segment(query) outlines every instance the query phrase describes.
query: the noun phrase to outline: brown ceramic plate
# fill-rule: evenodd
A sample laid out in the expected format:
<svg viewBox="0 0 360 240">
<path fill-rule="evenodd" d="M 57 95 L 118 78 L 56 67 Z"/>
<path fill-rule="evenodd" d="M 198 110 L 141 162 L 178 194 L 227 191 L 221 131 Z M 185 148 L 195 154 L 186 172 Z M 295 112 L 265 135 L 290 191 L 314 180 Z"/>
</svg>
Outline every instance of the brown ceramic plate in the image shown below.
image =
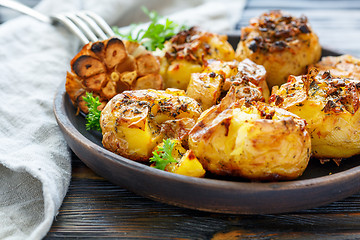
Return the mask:
<svg viewBox="0 0 360 240">
<path fill-rule="evenodd" d="M 102 147 L 100 133 L 85 130 L 85 120 L 83 116 L 76 115 L 76 111 L 65 91 L 64 83 L 62 83 L 55 97 L 54 107 L 55 116 L 69 146 L 80 159 L 90 168 L 98 174 L 112 182 L 121 186 L 135 193 L 151 199 L 169 204 L 187 208 L 220 213 L 255 214 L 279 213 L 311 208 L 326 204 L 344 198 L 360 191 L 360 162 L 359 156 L 344 160 L 339 167 L 332 162 L 321 165 L 317 159 L 312 159 L 302 177 L 293 181 L 265 183 L 257 182 L 251 182 L 241 179 L 217 179 L 212 176 L 208 178 L 196 178 L 179 175 L 159 170 L 140 163 L 135 162 L 110 152 Z M 238 42 L 239 36 L 229 36 L 229 40 L 234 46 Z M 335 52 L 323 48 L 323 55 L 340 55 Z"/>
</svg>

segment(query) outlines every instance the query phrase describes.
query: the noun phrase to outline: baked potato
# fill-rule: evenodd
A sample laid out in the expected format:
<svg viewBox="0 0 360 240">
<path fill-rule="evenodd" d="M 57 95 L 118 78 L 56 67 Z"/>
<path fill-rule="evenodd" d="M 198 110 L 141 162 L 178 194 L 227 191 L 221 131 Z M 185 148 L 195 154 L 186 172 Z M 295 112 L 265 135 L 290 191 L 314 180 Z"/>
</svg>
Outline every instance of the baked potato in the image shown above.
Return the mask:
<svg viewBox="0 0 360 240">
<path fill-rule="evenodd" d="M 211 59 L 219 59 L 227 61 L 233 60 L 235 56 L 235 52 L 231 45 L 227 41 L 227 36 L 203 31 L 196 27 L 193 27 L 188 30 L 182 31 L 177 34 L 164 44 L 164 48 L 160 54 L 161 60 L 161 68 L 160 72 L 164 80 L 164 84 L 165 88 L 176 88 L 186 90 L 189 82 L 191 73 L 202 71 L 205 61 Z"/>
<path fill-rule="evenodd" d="M 359 98 L 360 81 L 333 77 L 328 70 L 320 74 L 317 68 L 312 68 L 307 75 L 297 76 L 290 76 L 288 82 L 279 87 L 274 87 L 270 100 L 271 105 L 283 108 L 297 115 L 306 120 L 307 124 L 307 129 L 311 136 L 313 156 L 319 158 L 346 158 L 360 153 L 360 123 Z"/>
<path fill-rule="evenodd" d="M 98 97 L 102 105 L 98 108 L 102 109 L 109 100 L 117 94 L 125 90 L 138 89 L 161 89 L 163 85 L 162 77 L 159 73 L 160 69 L 160 64 L 157 58 L 153 56 L 151 52 L 147 51 L 144 47 L 134 42 L 123 41 L 117 38 L 113 38 L 105 40 L 86 44 L 76 56 L 71 61 L 71 72 L 67 72 L 66 81 L 66 90 L 73 104 L 85 113 L 88 113 L 88 109 L 83 97 L 88 92 L 93 93 L 93 96 Z"/>
<path fill-rule="evenodd" d="M 245 98 L 246 100 L 265 101 L 269 96 L 269 90 L 266 81 L 266 71 L 263 66 L 258 65 L 248 59 L 246 59 L 241 62 L 234 61 L 228 62 L 220 60 L 210 60 L 204 70 L 200 73 L 195 73 L 191 74 L 190 81 L 186 92 L 187 96 L 191 97 L 198 101 L 204 110 L 209 108 L 219 102 L 221 97 L 224 96 L 231 86 L 235 87 L 237 99 Z"/>
<path fill-rule="evenodd" d="M 105 148 L 122 156 L 138 161 L 147 161 L 152 155 L 153 149 L 166 138 L 173 138 L 186 141 L 188 131 L 192 128 L 202 111 L 200 105 L 194 100 L 185 96 L 185 91 L 167 89 L 169 90 L 140 90 L 126 91 L 113 97 L 107 104 L 101 113 L 100 121 L 103 137 L 102 143 Z"/>
<path fill-rule="evenodd" d="M 347 78 L 356 79 L 360 80 L 360 60 L 350 55 L 342 55 L 340 56 L 331 56 L 323 57 L 320 62 L 314 64 L 314 67 L 318 68 L 321 72 L 330 71 L 331 75 L 335 77 L 342 78 Z"/>
<path fill-rule="evenodd" d="M 280 180 L 295 179 L 301 175 L 307 166 L 310 157 L 311 147 L 310 137 L 305 128 L 305 121 L 293 114 L 283 109 L 276 107 L 271 107 L 265 103 L 261 102 L 251 102 L 243 100 L 236 100 L 235 91 L 233 87 L 229 90 L 228 95 L 217 105 L 203 112 L 199 118 L 198 121 L 189 134 L 189 146 L 202 164 L 206 171 L 221 175 L 237 176 L 255 180 Z"/>
<path fill-rule="evenodd" d="M 267 82 L 270 89 L 275 85 L 279 85 L 286 82 L 289 75 L 295 75 L 306 74 L 307 66 L 318 62 L 321 56 L 321 47 L 319 43 L 317 35 L 313 31 L 308 22 L 307 18 L 304 16 L 297 18 L 278 10 L 274 10 L 263 14 L 256 18 L 251 18 L 249 26 L 241 28 L 241 38 L 236 50 L 236 59 L 240 61 L 248 58 L 256 63 L 264 66 L 267 72 Z"/>
<path fill-rule="evenodd" d="M 173 145 L 171 153 L 172 158 L 177 162 L 172 162 L 167 164 L 164 168 L 164 170 L 170 172 L 182 175 L 190 176 L 195 177 L 203 177 L 206 173 L 203 167 L 194 154 L 192 150 L 186 150 L 182 145 L 181 141 L 177 139 L 168 139 L 169 143 Z M 159 150 L 163 153 L 164 145 L 168 142 L 164 141 L 157 146 L 154 151 L 159 155 Z M 155 160 L 150 162 L 156 162 L 150 166 L 157 167 L 158 162 Z"/>
</svg>

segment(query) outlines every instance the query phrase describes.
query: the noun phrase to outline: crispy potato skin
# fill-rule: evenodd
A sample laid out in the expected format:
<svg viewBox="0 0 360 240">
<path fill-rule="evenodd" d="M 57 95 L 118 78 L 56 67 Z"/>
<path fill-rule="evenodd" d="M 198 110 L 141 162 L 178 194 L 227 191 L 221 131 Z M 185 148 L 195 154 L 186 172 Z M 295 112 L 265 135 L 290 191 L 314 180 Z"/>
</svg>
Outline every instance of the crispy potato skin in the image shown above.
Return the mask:
<svg viewBox="0 0 360 240">
<path fill-rule="evenodd" d="M 276 107 L 270 107 L 264 103 L 260 102 L 254 102 L 249 105 L 243 100 L 237 101 L 231 100 L 233 93 L 223 99 L 221 103 L 203 112 L 189 135 L 189 146 L 194 152 L 206 170 L 216 174 L 223 175 L 238 176 L 254 180 L 280 180 L 295 179 L 301 175 L 307 166 L 309 160 L 311 149 L 310 137 L 305 128 L 305 121 L 299 118 L 291 113 Z"/>
<path fill-rule="evenodd" d="M 350 55 L 342 55 L 337 57 L 333 56 L 323 57 L 320 62 L 314 64 L 314 67 L 318 68 L 320 71 L 322 73 L 326 71 L 330 71 L 331 75 L 335 77 L 342 78 L 348 78 L 360 80 L 360 60 Z"/>
<path fill-rule="evenodd" d="M 148 158 L 152 156 L 153 149 L 165 138 L 174 138 L 182 140 L 186 140 L 188 132 L 192 127 L 202 111 L 200 105 L 194 100 L 185 96 L 184 91 L 170 89 L 165 91 L 159 90 L 142 90 L 126 91 L 117 95 L 112 99 L 108 103 L 102 111 L 100 121 L 103 137 L 103 146 L 107 149 L 118 154 L 136 161 L 148 161 Z"/>
<path fill-rule="evenodd" d="M 272 96 L 270 98 L 270 104 L 278 106 L 287 110 L 297 115 L 306 120 L 307 124 L 307 129 L 311 136 L 312 146 L 312 153 L 314 157 L 323 158 L 346 158 L 360 153 L 360 112 L 358 111 L 359 105 L 359 95 L 360 81 L 332 77 L 329 72 L 326 72 L 318 74 L 318 70 L 313 68 L 309 74 L 296 77 L 290 75 L 288 83 L 284 84 L 279 88 L 273 88 Z"/>
<path fill-rule="evenodd" d="M 163 89 L 163 81 L 160 72 L 160 61 L 142 46 L 134 42 L 123 41 L 117 38 L 111 38 L 103 41 L 93 42 L 86 44 L 76 56 L 70 62 L 71 68 L 71 72 L 67 72 L 65 88 L 73 104 L 85 113 L 89 113 L 83 98 L 86 92 L 90 92 L 99 99 L 102 104 L 99 108 L 100 111 L 110 99 L 117 94 L 126 90 L 149 89 Z"/>
<path fill-rule="evenodd" d="M 269 90 L 266 81 L 266 71 L 264 67 L 256 64 L 248 59 L 246 59 L 241 62 L 234 61 L 228 62 L 220 60 L 211 60 L 201 73 L 195 73 L 191 74 L 190 81 L 186 92 L 187 96 L 191 97 L 198 101 L 204 110 L 218 103 L 223 96 L 227 93 L 231 86 L 235 87 L 237 99 L 242 99 L 258 101 L 266 101 L 269 97 Z"/>
<path fill-rule="evenodd" d="M 268 13 L 263 13 L 260 17 L 251 19 L 249 26 L 242 28 L 241 33 L 241 39 L 236 50 L 236 59 L 240 61 L 248 58 L 256 63 L 264 66 L 267 72 L 267 82 L 270 89 L 275 85 L 279 85 L 286 82 L 289 75 L 298 75 L 306 73 L 307 66 L 315 63 L 321 58 L 321 47 L 319 43 L 317 35 L 313 32 L 305 17 L 296 18 L 279 11 L 271 11 Z"/>
<path fill-rule="evenodd" d="M 179 33 L 164 44 L 165 46 L 161 55 L 161 68 L 160 72 L 164 80 L 164 84 L 165 88 L 176 88 L 186 90 L 189 82 L 191 73 L 202 71 L 203 66 L 205 62 L 210 59 L 219 59 L 227 61 L 233 60 L 235 57 L 235 53 L 233 48 L 227 41 L 227 36 L 203 31 L 196 27 L 193 27 L 188 30 L 183 31 Z"/>
</svg>

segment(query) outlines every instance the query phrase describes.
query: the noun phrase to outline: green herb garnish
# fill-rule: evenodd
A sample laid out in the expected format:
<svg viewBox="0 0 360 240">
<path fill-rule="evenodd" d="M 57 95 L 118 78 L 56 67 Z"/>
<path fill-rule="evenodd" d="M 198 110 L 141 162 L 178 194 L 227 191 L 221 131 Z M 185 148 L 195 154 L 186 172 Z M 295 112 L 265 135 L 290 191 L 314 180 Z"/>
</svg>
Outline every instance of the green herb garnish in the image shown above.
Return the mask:
<svg viewBox="0 0 360 240">
<path fill-rule="evenodd" d="M 142 9 L 148 16 L 150 20 L 150 24 L 148 29 L 144 29 L 136 30 L 136 28 L 141 24 L 132 24 L 129 32 L 125 34 L 119 32 L 119 28 L 113 28 L 114 32 L 121 37 L 127 40 L 137 42 L 141 44 L 151 51 L 155 51 L 157 48 L 162 49 L 164 48 L 164 42 L 169 39 L 180 31 L 186 29 L 186 26 L 182 25 L 181 26 L 170 20 L 166 19 L 164 24 L 158 23 L 163 17 L 158 15 L 157 11 L 149 11 L 146 7 L 142 7 Z"/>
<path fill-rule="evenodd" d="M 150 162 L 155 162 L 155 166 L 154 167 L 161 170 L 164 170 L 167 164 L 176 162 L 178 161 L 174 159 L 172 155 L 172 153 L 175 143 L 170 139 L 164 139 L 163 142 L 163 146 L 159 147 L 154 151 L 153 152 L 153 157 L 150 158 Z"/>
<path fill-rule="evenodd" d="M 101 131 L 100 122 L 100 118 L 101 112 L 98 108 L 101 104 L 99 100 L 99 97 L 94 98 L 92 93 L 86 92 L 86 96 L 83 97 L 84 101 L 85 101 L 88 108 L 89 113 L 86 116 L 86 122 L 87 120 L 86 126 L 86 130 L 94 130 Z"/>
</svg>

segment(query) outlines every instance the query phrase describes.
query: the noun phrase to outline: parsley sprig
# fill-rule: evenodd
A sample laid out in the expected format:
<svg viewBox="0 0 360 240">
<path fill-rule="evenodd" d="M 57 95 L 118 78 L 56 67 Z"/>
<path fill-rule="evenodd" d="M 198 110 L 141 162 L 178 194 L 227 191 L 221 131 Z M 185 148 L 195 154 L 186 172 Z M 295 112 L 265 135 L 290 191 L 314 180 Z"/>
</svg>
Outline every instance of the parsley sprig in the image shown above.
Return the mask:
<svg viewBox="0 0 360 240">
<path fill-rule="evenodd" d="M 83 97 L 84 101 L 85 101 L 88 108 L 89 113 L 86 116 L 86 130 L 94 130 L 101 131 L 100 122 L 100 118 L 101 112 L 98 108 L 101 104 L 99 100 L 99 97 L 94 98 L 93 94 L 88 92 L 86 92 L 86 96 Z"/>
<path fill-rule="evenodd" d="M 138 29 L 140 24 L 132 24 L 128 33 L 124 34 L 119 32 L 119 28 L 113 28 L 114 32 L 121 37 L 127 40 L 137 42 L 141 44 L 151 51 L 155 51 L 157 48 L 162 49 L 164 48 L 164 42 L 168 39 L 175 35 L 180 31 L 186 29 L 186 25 L 179 25 L 173 21 L 166 19 L 164 25 L 159 22 L 164 18 L 155 11 L 149 11 L 146 7 L 142 7 L 142 9 L 148 16 L 150 20 L 150 26 L 146 29 Z"/>
<path fill-rule="evenodd" d="M 155 162 L 155 166 L 154 167 L 161 170 L 164 170 L 167 164 L 177 162 L 177 160 L 173 158 L 172 153 L 175 143 L 170 139 L 164 139 L 163 142 L 163 146 L 158 147 L 154 152 L 153 150 L 153 157 L 150 158 L 150 162 Z"/>
</svg>

